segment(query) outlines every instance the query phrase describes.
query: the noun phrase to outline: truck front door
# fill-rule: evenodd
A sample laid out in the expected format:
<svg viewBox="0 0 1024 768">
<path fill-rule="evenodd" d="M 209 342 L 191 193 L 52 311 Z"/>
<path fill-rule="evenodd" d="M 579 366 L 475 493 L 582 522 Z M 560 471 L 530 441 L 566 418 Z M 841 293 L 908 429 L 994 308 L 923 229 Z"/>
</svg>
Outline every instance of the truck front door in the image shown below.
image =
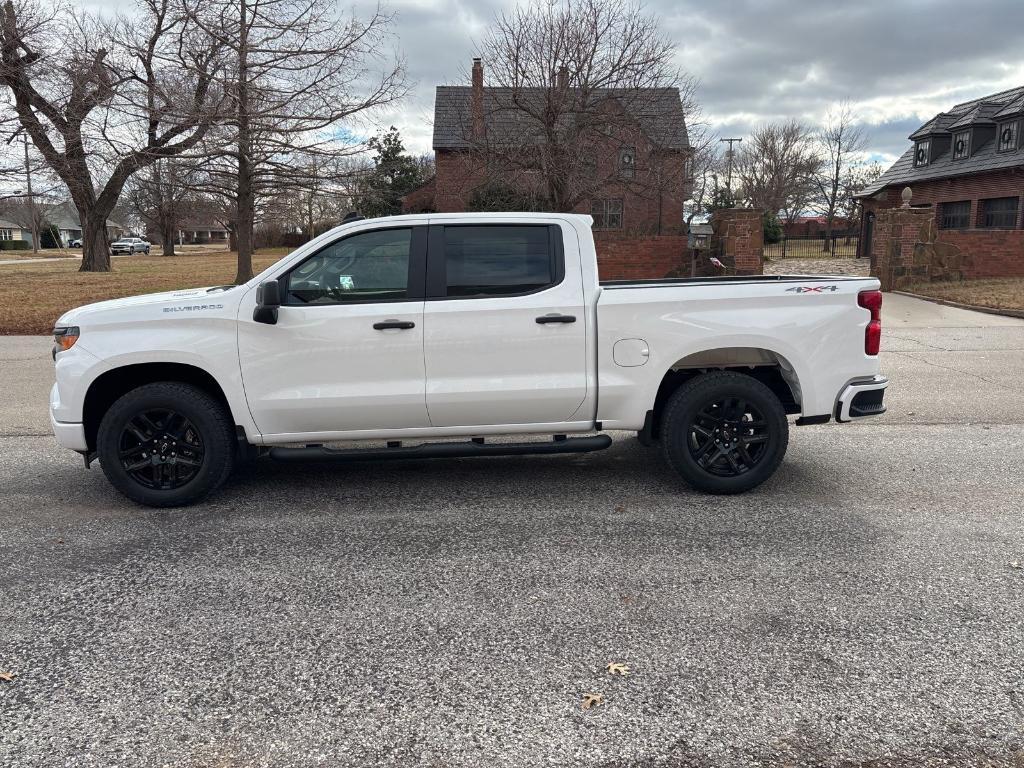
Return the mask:
<svg viewBox="0 0 1024 768">
<path fill-rule="evenodd" d="M 280 278 L 282 302 L 275 325 L 254 322 L 244 309 L 239 318 L 239 354 L 245 393 L 254 420 L 263 435 L 278 435 L 406 429 L 429 426 L 425 402 L 425 375 L 423 359 L 423 287 L 427 226 L 393 228 L 366 230 L 351 234 L 316 252 Z"/>
<path fill-rule="evenodd" d="M 556 224 L 447 224 L 430 226 L 427 275 L 427 300 L 424 311 L 424 355 L 426 367 L 427 407 L 432 427 L 539 424 L 571 422 L 587 395 L 586 334 L 584 295 L 575 243 L 563 245 L 562 228 Z M 572 260 L 566 260 L 566 247 L 573 247 Z M 566 263 L 575 265 L 567 274 Z"/>
</svg>

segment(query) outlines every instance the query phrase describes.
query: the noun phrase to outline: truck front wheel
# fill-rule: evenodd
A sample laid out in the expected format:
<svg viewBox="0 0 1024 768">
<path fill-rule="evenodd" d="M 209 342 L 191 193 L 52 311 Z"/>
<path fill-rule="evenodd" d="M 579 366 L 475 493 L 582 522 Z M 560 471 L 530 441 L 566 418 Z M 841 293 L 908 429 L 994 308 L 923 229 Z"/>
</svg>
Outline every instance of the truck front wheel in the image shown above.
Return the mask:
<svg viewBox="0 0 1024 768">
<path fill-rule="evenodd" d="M 724 371 L 700 375 L 679 387 L 669 399 L 664 412 L 661 433 L 663 452 L 668 463 L 695 489 L 718 494 L 741 493 L 757 486 L 773 474 L 783 459 L 788 443 L 788 423 L 783 405 L 768 387 L 751 376 Z"/>
<path fill-rule="evenodd" d="M 199 388 L 179 382 L 159 382 L 139 387 L 120 397 L 103 416 L 97 435 L 97 454 L 106 477 L 120 492 L 139 503 L 154 507 L 180 506 L 199 500 L 220 486 L 230 474 L 235 446 L 231 419 L 222 404 Z"/>
</svg>

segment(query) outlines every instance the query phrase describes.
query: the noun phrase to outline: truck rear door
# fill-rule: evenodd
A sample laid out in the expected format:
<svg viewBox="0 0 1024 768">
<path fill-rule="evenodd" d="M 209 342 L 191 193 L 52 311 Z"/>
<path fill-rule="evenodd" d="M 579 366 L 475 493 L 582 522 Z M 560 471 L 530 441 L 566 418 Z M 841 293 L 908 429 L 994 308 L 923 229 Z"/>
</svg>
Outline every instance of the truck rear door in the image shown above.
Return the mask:
<svg viewBox="0 0 1024 768">
<path fill-rule="evenodd" d="M 424 312 L 424 356 L 426 372 L 426 405 L 432 427 L 562 423 L 571 420 L 587 396 L 585 299 L 576 256 L 574 272 L 567 273 L 562 231 L 558 224 L 478 223 L 448 223 L 431 225 L 428 242 L 426 302 Z"/>
</svg>

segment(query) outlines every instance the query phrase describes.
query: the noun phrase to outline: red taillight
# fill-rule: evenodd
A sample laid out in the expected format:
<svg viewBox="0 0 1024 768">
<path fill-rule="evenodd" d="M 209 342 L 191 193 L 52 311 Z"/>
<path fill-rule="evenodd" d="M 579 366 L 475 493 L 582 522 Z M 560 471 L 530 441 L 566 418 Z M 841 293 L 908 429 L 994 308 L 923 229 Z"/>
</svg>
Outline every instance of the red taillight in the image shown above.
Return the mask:
<svg viewBox="0 0 1024 768">
<path fill-rule="evenodd" d="M 870 311 L 871 318 L 865 332 L 865 355 L 879 355 L 881 336 L 881 318 L 882 296 L 881 291 L 863 291 L 858 294 L 858 305 Z"/>
</svg>

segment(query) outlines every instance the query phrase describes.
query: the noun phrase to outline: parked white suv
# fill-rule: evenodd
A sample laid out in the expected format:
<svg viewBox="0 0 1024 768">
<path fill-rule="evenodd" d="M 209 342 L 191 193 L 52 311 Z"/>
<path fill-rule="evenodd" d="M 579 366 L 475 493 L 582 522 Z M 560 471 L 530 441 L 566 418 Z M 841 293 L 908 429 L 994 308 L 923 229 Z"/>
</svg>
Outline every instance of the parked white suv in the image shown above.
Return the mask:
<svg viewBox="0 0 1024 768">
<path fill-rule="evenodd" d="M 713 493 L 740 493 L 766 480 L 782 462 L 789 436 L 789 413 L 799 426 L 880 414 L 887 380 L 879 375 L 880 283 L 868 278 L 807 276 L 710 278 L 599 282 L 590 217 L 565 214 L 430 214 L 351 222 L 317 238 L 243 285 L 189 290 L 101 302 L 70 311 L 60 318 L 55 329 L 56 382 L 49 407 L 58 443 L 100 461 L 107 478 L 122 492 L 145 505 L 170 506 L 193 502 L 222 484 L 235 462 L 262 453 L 280 461 L 337 461 L 595 451 L 610 445 L 606 430 L 636 430 L 644 444 L 660 443 L 666 461 L 692 486 Z M 354 440 L 379 442 L 379 447 L 334 449 L 325 444 Z M 516 436 L 516 441 L 488 442 L 495 435 Z"/>
</svg>

